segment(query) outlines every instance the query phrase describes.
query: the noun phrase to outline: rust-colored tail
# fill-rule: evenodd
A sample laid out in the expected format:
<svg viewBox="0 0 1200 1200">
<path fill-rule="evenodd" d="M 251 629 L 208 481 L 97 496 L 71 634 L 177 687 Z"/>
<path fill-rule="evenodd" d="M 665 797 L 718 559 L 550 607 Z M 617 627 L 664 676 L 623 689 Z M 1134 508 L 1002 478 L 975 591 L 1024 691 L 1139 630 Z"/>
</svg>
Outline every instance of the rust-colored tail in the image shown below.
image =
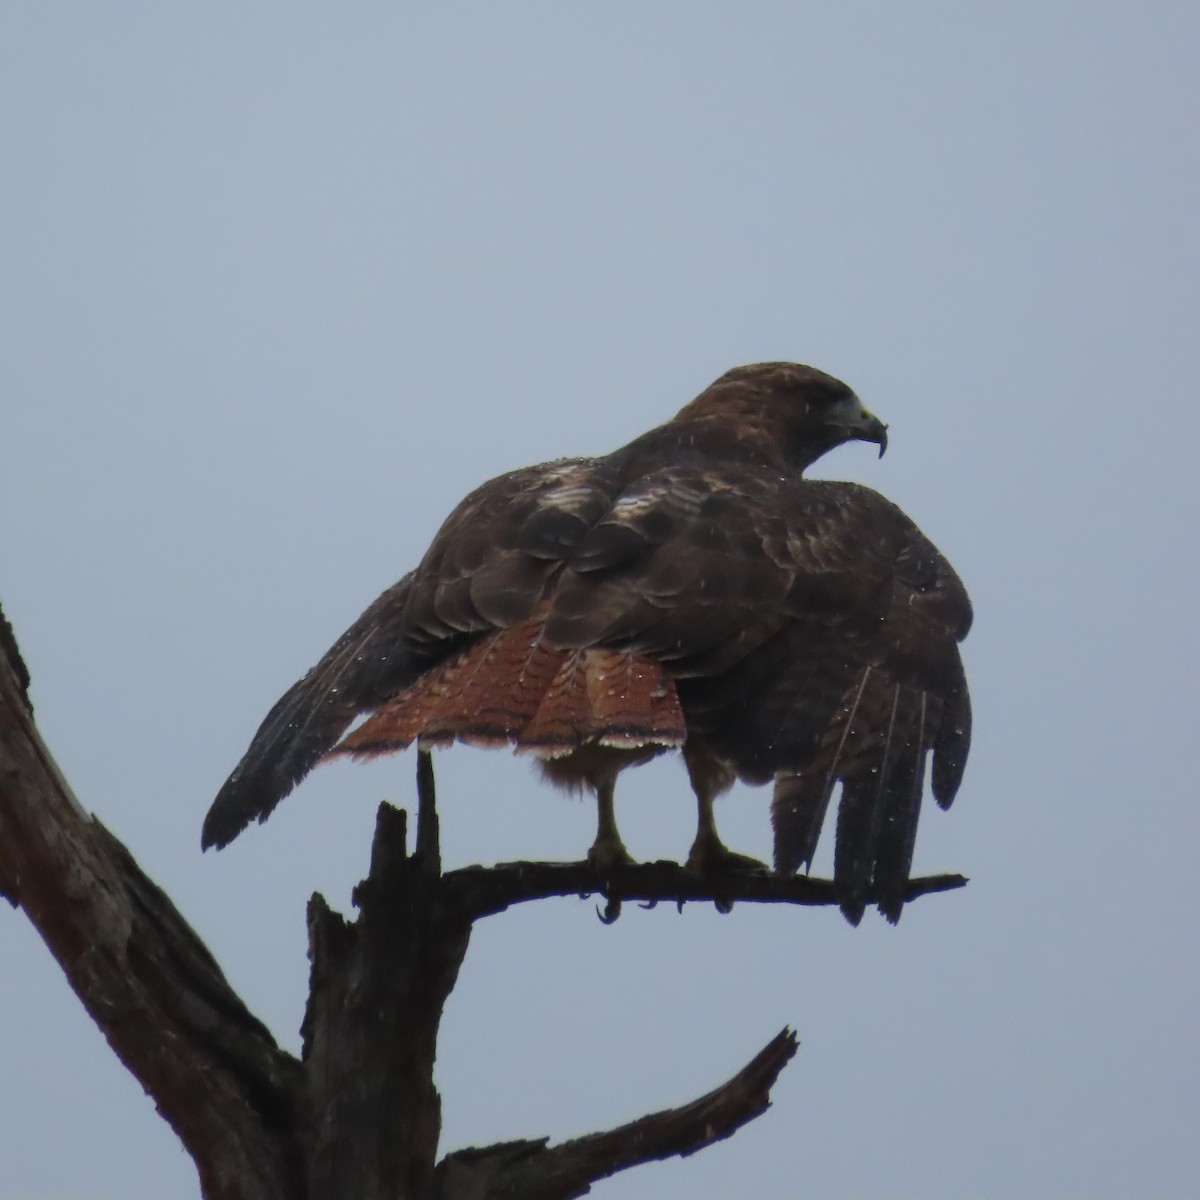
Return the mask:
<svg viewBox="0 0 1200 1200">
<path fill-rule="evenodd" d="M 543 643 L 541 621 L 534 619 L 481 639 L 460 655 L 428 671 L 405 690 L 384 704 L 325 756 L 349 755 L 361 759 L 404 749 L 417 739 L 426 745 L 447 745 L 455 741 L 487 748 L 510 744 L 520 751 L 551 759 L 569 753 L 588 743 L 627 748 L 647 745 L 682 746 L 687 731 L 675 687 L 660 665 L 627 652 L 608 649 L 562 650 Z"/>
</svg>

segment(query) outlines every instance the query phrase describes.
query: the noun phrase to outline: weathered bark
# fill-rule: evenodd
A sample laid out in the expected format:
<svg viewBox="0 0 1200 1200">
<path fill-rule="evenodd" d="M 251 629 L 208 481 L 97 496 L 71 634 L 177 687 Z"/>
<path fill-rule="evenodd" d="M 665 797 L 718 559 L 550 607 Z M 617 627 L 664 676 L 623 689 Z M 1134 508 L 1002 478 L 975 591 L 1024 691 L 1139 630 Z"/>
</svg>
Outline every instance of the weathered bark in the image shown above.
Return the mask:
<svg viewBox="0 0 1200 1200">
<path fill-rule="evenodd" d="M 784 1028 L 749 1064 L 723 1085 L 688 1105 L 651 1114 L 605 1133 L 589 1135 L 549 1147 L 544 1139 L 504 1143 L 480 1149 L 472 1148 L 449 1154 L 438 1167 L 438 1200 L 500 1200 L 517 1196 L 525 1200 L 567 1200 L 588 1193 L 590 1184 L 628 1167 L 674 1155 L 687 1155 L 728 1136 L 770 1107 L 769 1092 L 781 1070 L 796 1052 L 797 1042 L 793 1032 Z"/>
<path fill-rule="evenodd" d="M 508 1197 L 561 1200 L 584 1194 L 592 1182 L 640 1162 L 693 1152 L 728 1135 L 766 1109 L 774 1080 L 795 1050 L 795 1037 L 785 1030 L 733 1079 L 694 1103 L 552 1147 L 540 1138 L 454 1152 L 437 1164 L 441 1104 L 433 1082 L 436 1038 L 444 1003 L 455 983 L 474 921 L 516 903 L 556 895 L 604 893 L 613 920 L 623 899 L 715 902 L 725 910 L 736 900 L 814 904 L 838 902 L 829 880 L 785 880 L 754 870 L 723 878 L 718 889 L 669 862 L 626 868 L 602 881 L 587 864 L 518 863 L 441 872 L 430 759 L 419 756 L 417 845 L 408 853 L 405 813 L 381 808 L 368 876 L 354 892 L 359 918 L 347 921 L 315 894 L 309 905 L 311 976 L 302 1061 L 286 1054 L 230 988 L 214 959 L 166 896 L 142 871 L 121 843 L 77 803 L 37 733 L 27 695 L 28 675 L 0 612 L 0 893 L 29 916 L 113 1049 L 158 1105 L 196 1163 L 208 1200 L 487 1200 Z M 963 884 L 957 875 L 912 881 L 910 897 Z"/>
<path fill-rule="evenodd" d="M 77 804 L 35 728 L 11 634 L 0 667 L 0 892 L 29 916 L 117 1055 L 152 1097 L 197 1164 L 204 1194 L 214 1200 L 300 1196 L 296 1109 L 301 1073 L 300 1063 L 281 1050 L 228 985 L 215 961 L 163 892 L 145 876 L 119 841 Z"/>
<path fill-rule="evenodd" d="M 836 906 L 841 898 L 832 880 L 807 876 L 788 877 L 774 874 L 765 868 L 729 871 L 717 879 L 699 876 L 678 863 L 662 860 L 621 866 L 603 879 L 586 860 L 572 863 L 528 862 L 505 863 L 490 867 L 472 866 L 445 873 L 444 886 L 455 906 L 472 920 L 498 913 L 514 904 L 551 897 L 601 894 L 607 898 L 602 920 L 611 921 L 620 913 L 622 901 L 637 901 L 650 908 L 663 901 L 682 907 L 685 902 L 712 902 L 720 911 L 729 912 L 735 902 L 782 903 L 806 906 Z M 924 895 L 964 887 L 967 878 L 957 874 L 941 874 L 910 879 L 904 900 L 908 901 Z"/>
<path fill-rule="evenodd" d="M 318 895 L 309 904 L 311 990 L 304 1028 L 310 1123 L 314 1141 L 310 1163 L 310 1194 L 379 1200 L 429 1195 L 440 1131 L 440 1099 L 432 1080 L 437 1034 L 445 1001 L 455 983 L 470 938 L 471 922 L 447 906 L 436 861 L 421 853 L 406 855 L 406 813 L 385 806 L 380 809 L 369 877 L 354 892 L 361 916 L 353 925 L 329 910 Z"/>
</svg>

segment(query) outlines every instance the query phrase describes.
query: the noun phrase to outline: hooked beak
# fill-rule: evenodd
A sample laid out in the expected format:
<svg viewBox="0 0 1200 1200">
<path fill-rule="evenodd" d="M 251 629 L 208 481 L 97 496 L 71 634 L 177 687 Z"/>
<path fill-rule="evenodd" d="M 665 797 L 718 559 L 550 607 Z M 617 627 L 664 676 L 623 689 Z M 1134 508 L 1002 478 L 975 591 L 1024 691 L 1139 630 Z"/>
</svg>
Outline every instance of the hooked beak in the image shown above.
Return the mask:
<svg viewBox="0 0 1200 1200">
<path fill-rule="evenodd" d="M 861 408 L 853 421 L 844 426 L 849 438 L 856 440 L 871 442 L 879 445 L 879 454 L 881 459 L 886 450 L 888 441 L 887 434 L 887 426 L 865 408 Z"/>
</svg>

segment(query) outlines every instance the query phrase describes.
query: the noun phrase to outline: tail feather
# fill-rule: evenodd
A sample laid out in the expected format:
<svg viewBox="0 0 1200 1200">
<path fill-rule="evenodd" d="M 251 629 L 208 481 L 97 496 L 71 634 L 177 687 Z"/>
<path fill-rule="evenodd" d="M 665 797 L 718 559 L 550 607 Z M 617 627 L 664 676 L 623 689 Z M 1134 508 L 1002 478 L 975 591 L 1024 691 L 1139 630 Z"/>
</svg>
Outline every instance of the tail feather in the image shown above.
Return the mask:
<svg viewBox="0 0 1200 1200">
<path fill-rule="evenodd" d="M 674 684 L 659 664 L 628 652 L 595 648 L 569 652 L 531 720 L 516 739 L 518 751 L 548 756 L 570 752 L 586 742 L 624 748 L 646 745 L 681 746 L 688 733 Z"/>
<path fill-rule="evenodd" d="M 533 619 L 478 641 L 459 656 L 423 674 L 412 685 L 388 701 L 329 752 L 329 757 L 346 754 L 361 759 L 404 749 L 418 739 L 425 745 L 447 745 L 456 742 L 492 747 L 511 743 L 519 751 L 550 758 L 570 753 L 588 741 L 621 748 L 652 743 L 669 747 L 683 744 L 687 730 L 674 686 L 659 665 L 626 652 L 602 649 L 566 650 L 551 647 L 542 638 L 542 621 Z"/>
<path fill-rule="evenodd" d="M 574 650 L 562 652 L 558 669 L 543 692 L 531 717 L 515 735 L 517 750 L 549 757 L 565 754 L 576 748 L 591 728 L 591 708 L 587 687 L 586 651 Z"/>
<path fill-rule="evenodd" d="M 560 666 L 565 653 L 544 645 L 539 637 L 540 622 L 528 621 L 480 640 L 457 657 L 426 672 L 408 688 L 383 704 L 377 711 L 333 749 L 329 756 L 347 754 L 360 759 L 405 749 L 418 737 L 425 745 L 445 745 L 457 740 L 484 746 L 504 745 L 518 734 L 531 719 Z"/>
</svg>

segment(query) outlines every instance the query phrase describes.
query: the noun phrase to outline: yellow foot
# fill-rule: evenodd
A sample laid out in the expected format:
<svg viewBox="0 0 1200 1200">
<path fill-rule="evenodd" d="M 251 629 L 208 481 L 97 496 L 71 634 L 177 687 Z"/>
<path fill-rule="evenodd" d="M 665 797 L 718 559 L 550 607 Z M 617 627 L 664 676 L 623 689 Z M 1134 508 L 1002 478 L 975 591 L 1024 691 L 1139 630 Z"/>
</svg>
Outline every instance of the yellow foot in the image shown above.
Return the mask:
<svg viewBox="0 0 1200 1200">
<path fill-rule="evenodd" d="M 716 837 L 709 838 L 698 836 L 692 846 L 684 869 L 699 875 L 707 875 L 754 870 L 767 870 L 766 864 L 752 857 L 731 851 Z"/>
<path fill-rule="evenodd" d="M 609 875 L 620 868 L 634 864 L 635 860 L 631 857 L 619 838 L 606 839 L 598 838 L 587 853 L 587 862 L 601 875 Z"/>
</svg>

